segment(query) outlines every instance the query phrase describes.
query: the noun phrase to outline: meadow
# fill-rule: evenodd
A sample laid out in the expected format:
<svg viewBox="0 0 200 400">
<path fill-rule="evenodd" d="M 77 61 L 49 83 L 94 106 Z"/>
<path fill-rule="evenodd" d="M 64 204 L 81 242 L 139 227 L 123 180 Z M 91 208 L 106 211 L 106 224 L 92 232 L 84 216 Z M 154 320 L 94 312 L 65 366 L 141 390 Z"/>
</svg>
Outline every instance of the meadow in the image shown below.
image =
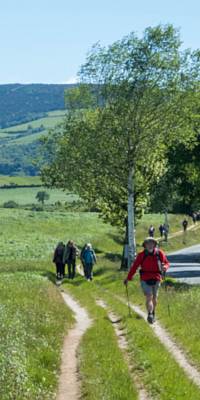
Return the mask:
<svg viewBox="0 0 200 400">
<path fill-rule="evenodd" d="M 30 187 L 32 188 L 26 187 L 28 188 L 18 188 L 0 189 L 0 203 L 1 207 L 5 202 L 7 202 L 11 200 L 15 202 L 20 206 L 25 205 L 38 204 L 38 202 L 36 198 L 37 193 L 40 191 L 44 191 L 48 193 L 49 195 L 49 199 L 45 201 L 45 204 L 50 205 L 54 204 L 59 201 L 59 202 L 63 203 L 67 202 L 68 203 L 75 201 L 79 198 L 75 195 L 70 193 L 67 193 L 61 190 L 51 189 L 47 189 L 43 187 Z"/>
<path fill-rule="evenodd" d="M 62 122 L 66 112 L 65 110 L 58 110 L 54 111 L 48 112 L 46 117 L 38 119 L 21 124 L 10 127 L 11 128 L 0 129 L 0 134 L 3 133 L 12 133 L 27 131 L 30 127 L 30 125 L 33 129 L 38 128 L 42 126 L 45 128 L 43 129 L 49 129 L 53 128 L 57 125 Z"/>
<path fill-rule="evenodd" d="M 19 209 L 8 209 L 0 208 L 1 230 L 0 237 L 0 304 L 1 310 L 0 339 L 0 365 L 1 369 L 0 386 L 0 399 L 5 400 L 54 400 L 56 395 L 63 338 L 73 321 L 73 315 L 63 303 L 59 292 L 54 283 L 55 268 L 52 262 L 53 251 L 58 241 L 74 239 L 80 249 L 87 242 L 92 242 L 97 254 L 98 263 L 95 269 L 95 279 L 91 286 L 78 276 L 72 284 L 66 279 L 63 285 L 88 311 L 93 320 L 93 325 L 85 334 L 79 350 L 79 363 L 82 385 L 82 398 L 88 400 L 122 400 L 137 399 L 137 390 L 132 383 L 127 365 L 118 346 L 113 328 L 104 311 L 94 302 L 99 298 L 103 298 L 116 313 L 122 317 L 122 326 L 125 330 L 130 349 L 130 355 L 134 368 L 134 373 L 140 376 L 142 382 L 154 399 L 166 400 L 177 399 L 197 399 L 200 394 L 198 389 L 188 379 L 173 359 L 156 339 L 147 325 L 133 314 L 131 319 L 127 317 L 127 308 L 114 296 L 119 295 L 125 299 L 124 287 L 122 283 L 125 273 L 119 271 L 123 237 L 119 230 L 103 222 L 97 213 L 82 212 L 78 211 L 68 212 L 64 209 L 38 212 L 27 210 L 23 207 Z M 192 361 L 200 368 L 200 353 L 195 351 L 198 333 L 200 329 L 200 323 L 197 317 L 200 304 L 199 288 L 183 288 L 178 291 L 174 286 L 169 294 L 172 310 L 171 318 L 167 315 L 165 291 L 161 290 L 161 300 L 158 312 L 159 317 L 178 343 L 184 347 Z M 164 221 L 164 215 L 145 215 L 137 226 L 137 242 L 139 248 L 150 224 L 154 224 L 158 230 L 159 224 Z M 130 295 L 133 302 L 143 307 L 143 299 L 137 278 L 130 286 Z M 5 189 L 6 196 L 14 190 L 16 199 L 20 190 L 23 194 L 25 204 L 32 203 L 33 195 L 32 188 L 22 189 Z M 172 233 L 181 229 L 182 215 L 168 215 Z M 182 323 L 186 310 L 191 316 L 188 323 Z M 173 248 L 175 240 L 168 240 L 167 252 Z M 182 236 L 176 239 L 176 247 L 182 247 Z M 193 240 L 194 233 L 188 231 L 188 241 Z M 198 229 L 195 233 L 196 242 L 200 240 L 200 234 Z M 57 193 L 55 198 L 61 200 L 63 193 Z M 174 390 L 174 379 L 178 383 Z M 171 371 L 166 376 L 164 371 Z M 187 334 L 190 325 L 190 335 Z M 159 367 L 162 359 L 162 368 Z"/>
<path fill-rule="evenodd" d="M 3 186 L 14 186 L 12 185 L 21 186 L 29 186 L 33 185 L 37 186 L 41 186 L 42 184 L 41 180 L 39 176 L 14 176 L 0 175 L 0 187 Z"/>
<path fill-rule="evenodd" d="M 7 146 L 20 145 L 26 145 L 35 141 L 39 140 L 41 136 L 48 134 L 49 130 L 54 128 L 58 125 L 63 122 L 66 111 L 64 110 L 58 110 L 47 113 L 46 117 L 30 121 L 30 122 L 13 126 L 9 128 L 4 129 L 0 129 L 0 138 L 3 139 Z"/>
</svg>

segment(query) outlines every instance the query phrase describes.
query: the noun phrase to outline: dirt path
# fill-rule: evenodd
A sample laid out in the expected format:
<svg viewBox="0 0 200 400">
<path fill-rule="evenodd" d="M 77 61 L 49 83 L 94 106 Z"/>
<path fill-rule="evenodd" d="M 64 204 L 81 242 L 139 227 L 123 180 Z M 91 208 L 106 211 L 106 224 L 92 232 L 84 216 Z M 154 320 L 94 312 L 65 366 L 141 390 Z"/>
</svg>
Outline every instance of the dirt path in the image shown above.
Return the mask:
<svg viewBox="0 0 200 400">
<path fill-rule="evenodd" d="M 180 349 L 177 345 L 171 338 L 167 331 L 157 322 L 152 325 L 149 325 L 152 329 L 162 344 L 168 350 L 179 365 L 185 372 L 188 377 L 199 387 L 200 387 L 200 373 L 190 362 L 186 357 L 182 349 Z M 137 305 L 130 304 L 131 309 L 138 315 L 144 319 L 146 322 L 146 313 L 141 310 L 140 307 L 136 306 Z M 126 304 L 128 303 L 125 300 L 118 296 L 116 296 L 120 301 Z"/>
<path fill-rule="evenodd" d="M 182 230 L 174 232 L 174 233 L 168 235 L 168 239 L 173 239 L 171 238 L 177 237 L 182 235 L 184 236 L 183 228 Z M 196 222 L 198 223 L 191 225 L 187 228 L 187 231 L 195 231 L 199 229 L 200 227 L 200 223 Z M 160 241 L 164 240 L 162 238 L 158 237 L 157 236 L 156 240 Z M 187 232 L 186 233 L 187 235 Z"/>
<path fill-rule="evenodd" d="M 123 353 L 125 359 L 129 368 L 129 371 L 133 381 L 134 385 L 136 388 L 138 392 L 138 399 L 141 400 L 150 400 L 150 398 L 145 389 L 142 385 L 141 380 L 137 378 L 136 374 L 132 371 L 133 367 L 131 364 L 130 358 L 128 352 L 128 343 L 127 341 L 124 333 L 120 326 L 121 318 L 117 316 L 112 312 L 107 311 L 108 317 L 109 319 L 113 325 L 117 339 L 119 348 L 120 348 Z M 107 310 L 107 304 L 101 299 L 96 301 L 97 305 L 98 305 Z"/>
<path fill-rule="evenodd" d="M 82 337 L 85 332 L 90 326 L 92 321 L 90 319 L 85 309 L 80 306 L 69 294 L 62 292 L 62 296 L 64 301 L 68 307 L 72 310 L 75 316 L 76 322 L 75 326 L 71 329 L 70 329 L 68 334 L 64 341 L 63 351 L 62 352 L 61 371 L 59 381 L 59 385 L 58 389 L 57 400 L 78 400 L 80 397 L 80 380 L 78 376 L 78 371 L 77 352 L 80 341 Z"/>
</svg>

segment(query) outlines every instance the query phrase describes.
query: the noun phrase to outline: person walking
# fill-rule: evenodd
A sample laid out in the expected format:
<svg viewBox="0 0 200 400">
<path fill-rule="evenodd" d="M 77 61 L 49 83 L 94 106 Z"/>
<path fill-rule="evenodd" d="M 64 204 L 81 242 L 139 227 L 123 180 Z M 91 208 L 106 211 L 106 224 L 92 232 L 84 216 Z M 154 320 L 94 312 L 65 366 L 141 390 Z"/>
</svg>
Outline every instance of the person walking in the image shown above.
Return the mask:
<svg viewBox="0 0 200 400">
<path fill-rule="evenodd" d="M 194 211 L 192 214 L 192 219 L 194 224 L 196 224 L 197 220 L 197 215 Z"/>
<path fill-rule="evenodd" d="M 96 262 L 96 256 L 91 244 L 89 243 L 88 243 L 82 255 L 82 259 L 83 259 L 85 267 L 85 276 L 88 281 L 92 281 L 93 277 L 92 275 L 93 269 L 93 267 Z"/>
<path fill-rule="evenodd" d="M 83 256 L 84 253 L 87 247 L 87 242 L 83 247 L 80 254 L 80 258 L 83 268 L 85 278 L 86 277 L 86 273 L 85 262 Z"/>
<path fill-rule="evenodd" d="M 54 262 L 56 266 L 56 278 L 59 279 L 63 279 L 65 275 L 65 262 L 64 264 L 63 259 L 65 248 L 65 246 L 63 242 L 59 242 L 54 252 L 53 260 L 53 264 Z"/>
<path fill-rule="evenodd" d="M 149 236 L 152 237 L 154 237 L 155 229 L 153 225 L 150 225 L 149 229 L 148 233 L 149 231 Z"/>
<path fill-rule="evenodd" d="M 169 229 L 169 225 L 168 224 L 164 224 L 163 227 L 163 233 L 166 243 L 168 241 Z"/>
<path fill-rule="evenodd" d="M 160 237 L 162 238 L 163 237 L 164 227 L 162 223 L 159 227 Z"/>
<path fill-rule="evenodd" d="M 141 287 L 146 298 L 146 306 L 148 314 L 147 319 L 150 324 L 155 323 L 155 314 L 157 302 L 158 292 L 162 279 L 162 275 L 166 272 L 169 267 L 169 263 L 166 256 L 163 251 L 157 248 L 157 242 L 153 237 L 149 237 L 144 240 L 143 247 L 144 245 L 144 250 L 138 254 L 135 260 L 132 265 L 127 277 L 124 281 L 124 284 L 127 286 L 129 281 L 131 281 L 137 270 L 140 266 L 140 275 Z"/>
<path fill-rule="evenodd" d="M 71 239 L 66 245 L 63 257 L 63 263 L 68 265 L 68 278 L 70 279 L 74 279 L 76 271 L 76 258 L 78 254 L 78 250 L 75 244 Z"/>
<path fill-rule="evenodd" d="M 184 232 L 186 232 L 188 227 L 188 221 L 185 217 L 182 223 L 183 228 Z"/>
</svg>

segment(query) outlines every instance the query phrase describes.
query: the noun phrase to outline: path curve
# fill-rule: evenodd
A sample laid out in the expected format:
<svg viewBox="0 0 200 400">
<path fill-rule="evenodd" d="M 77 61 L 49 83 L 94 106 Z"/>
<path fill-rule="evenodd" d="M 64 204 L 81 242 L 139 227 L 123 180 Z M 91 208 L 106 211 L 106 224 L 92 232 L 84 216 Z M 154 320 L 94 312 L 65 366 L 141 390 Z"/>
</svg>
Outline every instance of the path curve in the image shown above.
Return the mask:
<svg viewBox="0 0 200 400">
<path fill-rule="evenodd" d="M 85 309 L 80 306 L 70 295 L 63 291 L 61 294 L 65 303 L 73 312 L 75 316 L 76 322 L 75 326 L 69 330 L 68 334 L 65 339 L 62 354 L 61 366 L 61 370 L 59 380 L 58 392 L 56 400 L 78 400 L 80 397 L 80 380 L 78 376 L 78 368 L 77 351 L 82 337 L 86 331 L 90 326 L 92 322 L 87 313 Z"/>
<path fill-rule="evenodd" d="M 180 349 L 178 345 L 173 341 L 167 331 L 157 322 L 156 321 L 153 325 L 149 325 L 152 329 L 162 344 L 168 351 L 173 357 L 179 365 L 185 372 L 188 377 L 199 387 L 200 387 L 200 373 L 190 362 L 186 357 L 182 349 Z M 141 310 L 140 307 L 132 304 L 130 304 L 131 309 L 138 315 L 146 321 L 146 313 Z M 116 298 L 122 302 L 128 305 L 128 303 L 120 297 L 116 295 Z"/>
<path fill-rule="evenodd" d="M 107 311 L 108 317 L 111 322 L 113 325 L 117 339 L 119 348 L 123 353 L 125 359 L 127 363 L 129 370 L 131 376 L 134 384 L 138 392 L 138 399 L 141 400 L 150 400 L 150 398 L 142 384 L 141 380 L 137 378 L 137 377 L 134 373 L 133 375 L 132 367 L 129 355 L 128 354 L 128 343 L 124 334 L 120 327 L 120 323 L 121 319 L 112 312 L 108 311 Z M 97 305 L 107 310 L 108 306 L 107 305 L 102 299 L 100 299 L 96 301 Z"/>
<path fill-rule="evenodd" d="M 168 239 L 171 239 L 179 236 L 184 235 L 184 233 L 183 228 L 182 230 L 176 231 L 168 235 Z M 191 225 L 187 228 L 186 234 L 187 232 L 188 231 L 195 231 L 199 229 L 200 227 L 200 223 L 196 222 L 198 223 Z M 156 240 L 161 241 L 162 241 L 162 238 L 160 237 L 156 237 Z"/>
</svg>

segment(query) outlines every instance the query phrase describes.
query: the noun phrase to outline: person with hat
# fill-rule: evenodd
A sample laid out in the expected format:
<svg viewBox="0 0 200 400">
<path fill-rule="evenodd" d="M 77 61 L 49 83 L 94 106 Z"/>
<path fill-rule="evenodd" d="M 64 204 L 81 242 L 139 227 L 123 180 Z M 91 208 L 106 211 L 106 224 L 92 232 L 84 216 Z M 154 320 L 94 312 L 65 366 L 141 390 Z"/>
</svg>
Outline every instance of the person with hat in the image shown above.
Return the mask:
<svg viewBox="0 0 200 400">
<path fill-rule="evenodd" d="M 155 323 L 155 312 L 157 303 L 158 291 L 161 283 L 162 277 L 165 273 L 169 267 L 169 263 L 166 256 L 163 251 L 157 248 L 157 242 L 153 237 L 149 237 L 145 239 L 143 244 L 144 250 L 138 254 L 136 258 L 131 267 L 127 277 L 124 281 L 124 284 L 127 285 L 129 281 L 131 281 L 137 270 L 140 266 L 140 275 L 141 287 L 143 291 L 146 298 L 146 305 L 148 314 L 147 319 L 150 324 Z"/>
<path fill-rule="evenodd" d="M 97 260 L 96 257 L 95 253 L 92 247 L 91 243 L 88 243 L 85 248 L 85 249 L 82 254 L 82 258 L 84 265 L 85 276 L 88 281 L 92 281 L 93 277 L 93 267 Z"/>
</svg>

